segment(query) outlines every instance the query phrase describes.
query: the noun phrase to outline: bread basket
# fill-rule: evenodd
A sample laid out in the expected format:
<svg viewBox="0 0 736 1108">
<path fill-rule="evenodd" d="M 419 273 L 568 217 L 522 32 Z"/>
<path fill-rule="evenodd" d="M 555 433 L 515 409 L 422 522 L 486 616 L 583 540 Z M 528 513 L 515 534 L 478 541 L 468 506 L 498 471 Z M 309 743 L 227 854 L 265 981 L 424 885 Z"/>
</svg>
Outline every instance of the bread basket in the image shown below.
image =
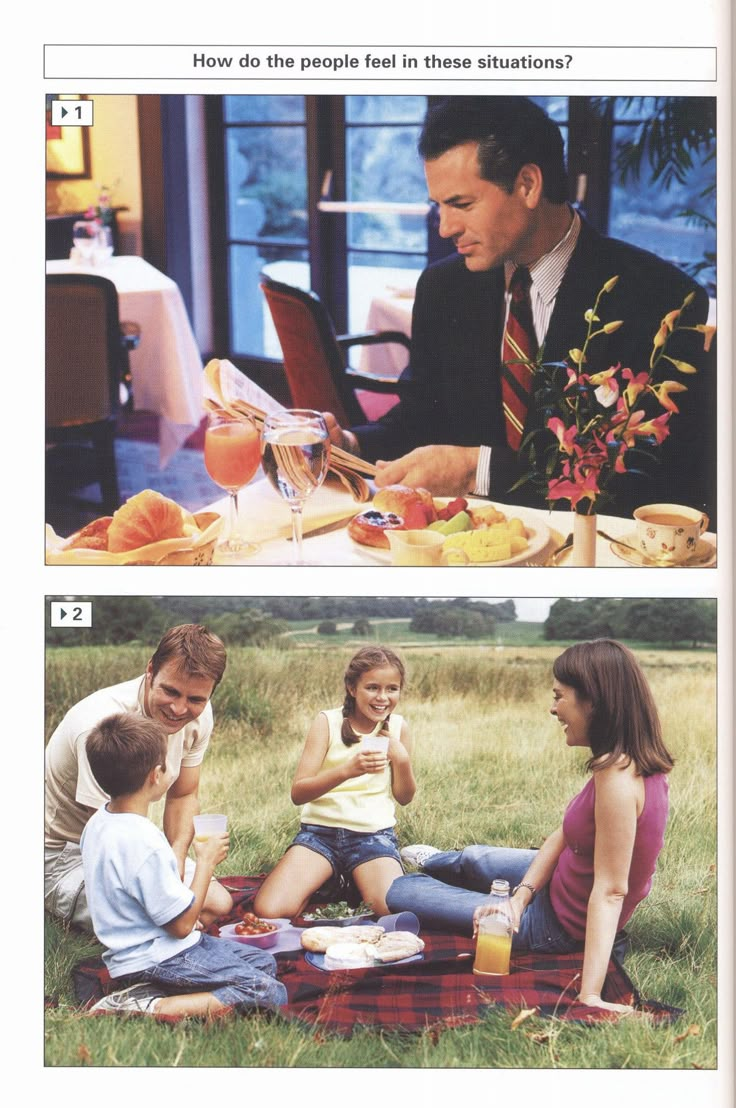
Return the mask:
<svg viewBox="0 0 736 1108">
<path fill-rule="evenodd" d="M 175 566 L 211 565 L 217 540 L 223 525 L 223 518 L 215 512 L 195 513 L 193 518 L 199 529 L 198 533 L 174 539 L 168 539 L 146 545 L 133 550 L 117 553 L 88 549 L 64 549 L 65 539 L 59 537 L 50 525 L 46 525 L 46 565 L 128 565 L 149 566 L 156 565 Z"/>
</svg>

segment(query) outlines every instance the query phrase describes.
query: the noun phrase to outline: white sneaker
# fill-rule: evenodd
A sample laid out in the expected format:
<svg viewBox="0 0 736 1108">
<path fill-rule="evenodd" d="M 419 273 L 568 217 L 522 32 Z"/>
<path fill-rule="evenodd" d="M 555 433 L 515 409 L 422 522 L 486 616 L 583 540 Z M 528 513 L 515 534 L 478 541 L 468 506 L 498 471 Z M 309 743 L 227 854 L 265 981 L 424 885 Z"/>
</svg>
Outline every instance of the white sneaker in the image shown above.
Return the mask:
<svg viewBox="0 0 736 1108">
<path fill-rule="evenodd" d="M 108 994 L 91 1007 L 90 1012 L 126 1013 L 131 1012 L 152 1014 L 155 1008 L 154 1002 L 162 998 L 163 994 L 154 986 L 144 983 L 134 985 L 127 989 Z"/>
<path fill-rule="evenodd" d="M 411 865 L 422 867 L 429 858 L 436 854 L 441 853 L 440 850 L 430 845 L 422 844 L 415 844 L 404 847 L 400 851 L 400 855 L 403 861 Z"/>
</svg>

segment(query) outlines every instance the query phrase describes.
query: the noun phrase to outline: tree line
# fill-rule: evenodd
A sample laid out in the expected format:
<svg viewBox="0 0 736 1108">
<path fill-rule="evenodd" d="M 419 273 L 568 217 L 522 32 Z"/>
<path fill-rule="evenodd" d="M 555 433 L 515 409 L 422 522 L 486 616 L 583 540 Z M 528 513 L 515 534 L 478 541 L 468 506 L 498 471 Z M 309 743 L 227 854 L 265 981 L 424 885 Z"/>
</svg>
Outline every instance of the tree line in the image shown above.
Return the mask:
<svg viewBox="0 0 736 1108">
<path fill-rule="evenodd" d="M 465 598 L 442 600 L 399 597 L 202 597 L 78 596 L 47 599 L 92 601 L 93 620 L 91 628 L 50 628 L 50 603 L 47 607 L 46 643 L 53 646 L 117 644 L 139 642 L 154 645 L 168 627 L 185 622 L 203 622 L 229 646 L 286 643 L 291 622 L 313 622 L 321 635 L 336 634 L 338 623 L 348 624 L 353 635 L 380 638 L 380 619 L 408 619 L 410 631 L 442 638 L 480 639 L 503 633 L 499 625 L 516 620 L 514 600 L 495 602 Z M 577 601 L 565 598 L 553 602 L 542 630 L 547 641 L 608 637 L 630 641 L 694 647 L 716 643 L 717 615 L 715 600 L 679 598 L 589 598 Z"/>
<path fill-rule="evenodd" d="M 702 644 L 713 645 L 717 640 L 717 612 L 715 600 L 680 598 L 592 598 L 577 600 L 562 598 L 553 603 L 544 626 L 544 636 L 546 640 L 609 638 L 675 645 L 686 644 L 694 648 Z"/>
</svg>

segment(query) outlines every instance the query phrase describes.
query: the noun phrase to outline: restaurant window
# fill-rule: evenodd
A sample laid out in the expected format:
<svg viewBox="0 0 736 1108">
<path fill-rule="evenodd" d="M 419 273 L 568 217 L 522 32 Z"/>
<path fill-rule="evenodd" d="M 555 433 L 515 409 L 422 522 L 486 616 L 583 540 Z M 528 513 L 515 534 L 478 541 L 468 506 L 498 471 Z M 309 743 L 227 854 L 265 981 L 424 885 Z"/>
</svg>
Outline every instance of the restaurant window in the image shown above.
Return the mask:
<svg viewBox="0 0 736 1108">
<path fill-rule="evenodd" d="M 241 363 L 279 359 L 281 350 L 257 282 L 262 271 L 289 284 L 316 291 L 325 302 L 339 331 L 363 329 L 371 298 L 387 286 L 412 286 L 427 262 L 427 221 L 420 213 L 333 212 L 318 208 L 323 194 L 339 204 L 384 201 L 410 206 L 426 203 L 426 183 L 415 147 L 426 108 L 426 97 L 378 96 L 322 97 L 285 96 L 224 96 L 209 106 L 210 153 L 221 164 L 212 166 L 215 202 L 213 224 L 220 345 L 226 343 L 231 356 Z"/>
<path fill-rule="evenodd" d="M 307 208 L 307 144 L 305 96 L 224 96 L 223 103 L 226 268 L 229 329 L 228 348 L 233 354 L 258 357 L 278 357 L 278 349 L 258 285 L 260 274 L 266 266 L 283 266 L 283 279 L 308 287 L 309 283 Z"/>
<path fill-rule="evenodd" d="M 657 254 L 688 270 L 715 296 L 716 206 L 715 179 L 715 101 L 711 98 L 616 97 L 612 106 L 612 177 L 609 222 L 609 233 Z"/>
<path fill-rule="evenodd" d="M 217 345 L 243 367 L 278 362 L 281 351 L 257 281 L 262 272 L 321 295 L 339 332 L 364 330 L 371 299 L 389 287 L 411 289 L 425 264 L 453 248 L 440 241 L 431 221 L 418 211 L 427 201 L 426 181 L 416 147 L 428 99 L 420 96 L 252 96 L 208 97 L 213 210 L 214 290 Z M 708 287 L 709 279 L 702 258 L 715 249 L 714 195 L 702 196 L 714 174 L 714 160 L 707 150 L 697 155 L 685 181 L 668 178 L 652 182 L 647 167 L 621 181 L 618 161 L 624 140 L 637 136 L 663 98 L 602 98 L 547 96 L 534 98 L 561 127 L 568 166 L 570 195 L 595 229 L 649 249 L 692 271 Z M 680 217 L 681 211 L 704 210 L 703 222 Z M 375 201 L 408 209 L 374 210 Z"/>
<path fill-rule="evenodd" d="M 407 206 L 406 212 L 352 212 L 347 215 L 348 324 L 351 331 L 364 329 L 371 297 L 387 286 L 400 289 L 413 287 L 427 260 L 427 217 L 407 209 L 426 203 L 426 181 L 416 147 L 426 108 L 426 98 L 418 96 L 348 96 L 345 101 L 346 201 L 354 202 L 384 201 Z"/>
</svg>

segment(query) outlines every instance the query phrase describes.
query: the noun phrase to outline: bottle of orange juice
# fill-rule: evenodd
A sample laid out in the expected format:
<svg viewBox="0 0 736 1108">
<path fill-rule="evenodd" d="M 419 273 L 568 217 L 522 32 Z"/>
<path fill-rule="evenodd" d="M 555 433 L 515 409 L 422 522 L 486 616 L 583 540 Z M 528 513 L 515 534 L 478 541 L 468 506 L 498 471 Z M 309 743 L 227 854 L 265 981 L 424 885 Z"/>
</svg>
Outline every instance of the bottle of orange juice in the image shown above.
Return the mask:
<svg viewBox="0 0 736 1108">
<path fill-rule="evenodd" d="M 509 973 L 513 926 L 513 917 L 511 911 L 509 885 L 508 881 L 498 879 L 493 881 L 490 896 L 487 903 L 491 911 L 479 918 L 479 923 L 473 973 L 479 975 L 504 975 Z"/>
</svg>

